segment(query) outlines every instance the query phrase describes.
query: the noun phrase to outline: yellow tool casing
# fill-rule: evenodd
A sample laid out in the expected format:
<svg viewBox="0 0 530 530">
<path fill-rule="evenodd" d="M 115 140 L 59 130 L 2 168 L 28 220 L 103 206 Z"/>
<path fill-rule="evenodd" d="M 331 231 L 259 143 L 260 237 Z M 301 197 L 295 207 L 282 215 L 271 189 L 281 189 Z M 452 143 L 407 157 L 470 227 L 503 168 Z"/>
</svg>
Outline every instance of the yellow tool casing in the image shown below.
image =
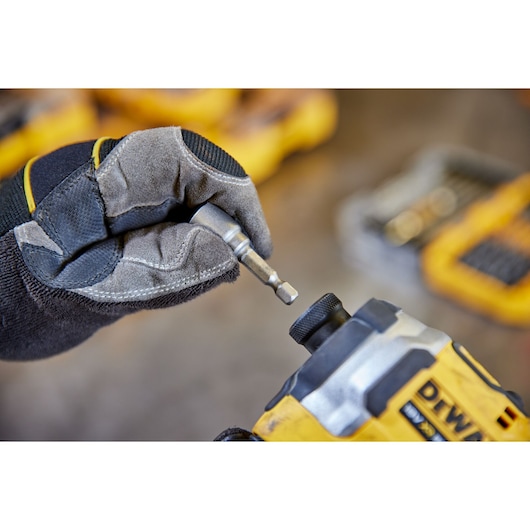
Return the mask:
<svg viewBox="0 0 530 530">
<path fill-rule="evenodd" d="M 329 311 L 329 294 L 325 296 L 301 317 L 293 327 L 302 320 L 304 337 L 292 337 L 312 352 L 312 357 L 291 377 L 254 426 L 253 433 L 268 441 L 530 441 L 530 424 L 519 398 L 514 393 L 508 392 L 462 347 L 452 341 L 446 334 L 426 326 L 389 303 L 372 299 L 351 318 L 337 303 Z M 327 296 L 328 306 L 320 315 L 308 314 Z M 327 311 L 333 315 L 321 317 Z"/>
</svg>

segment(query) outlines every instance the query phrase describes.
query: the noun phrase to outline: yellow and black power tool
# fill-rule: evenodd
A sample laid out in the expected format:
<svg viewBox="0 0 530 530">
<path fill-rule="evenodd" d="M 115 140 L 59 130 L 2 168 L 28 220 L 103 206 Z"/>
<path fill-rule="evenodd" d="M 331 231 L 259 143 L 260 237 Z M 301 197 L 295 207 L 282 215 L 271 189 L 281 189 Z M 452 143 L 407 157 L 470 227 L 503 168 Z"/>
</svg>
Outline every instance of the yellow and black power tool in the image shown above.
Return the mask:
<svg viewBox="0 0 530 530">
<path fill-rule="evenodd" d="M 236 427 L 225 430 L 215 441 L 384 441 L 530 441 L 530 422 L 519 396 L 504 389 L 466 350 L 441 331 L 429 327 L 387 301 L 371 299 L 352 316 L 344 308 L 341 301 L 332 293 L 328 293 L 315 302 L 294 322 L 289 331 L 292 338 L 312 355 L 287 381 L 277 395 L 268 405 L 251 432 Z M 209 227 L 230 245 L 238 259 L 261 281 L 273 288 L 279 299 L 289 306 L 298 296 L 298 292 L 287 282 L 281 280 L 276 271 L 251 248 L 249 240 L 235 220 L 214 205 L 207 203 L 195 212 L 189 222 Z"/>
<path fill-rule="evenodd" d="M 267 406 L 251 432 L 237 428 L 226 429 L 215 441 L 482 441 L 530 441 L 530 420 L 518 395 L 504 389 L 466 350 L 441 331 L 429 327 L 388 302 L 372 298 L 351 317 L 335 294 L 328 293 L 316 302 L 295 321 L 289 332 L 292 338 L 310 352 L 311 356 L 286 382 L 278 394 Z"/>
<path fill-rule="evenodd" d="M 341 301 L 332 293 L 328 293 L 315 302 L 294 322 L 289 331 L 292 338 L 312 355 L 287 381 L 277 395 L 267 406 L 251 432 L 236 427 L 225 430 L 215 441 L 484 441 L 530 441 L 530 420 L 518 395 L 505 389 L 462 347 L 441 331 L 429 327 L 389 302 L 371 299 L 352 316 L 344 308 Z M 189 222 L 209 227 L 230 245 L 238 259 L 261 281 L 273 288 L 279 299 L 289 306 L 298 296 L 298 292 L 287 282 L 281 280 L 276 271 L 251 248 L 250 242 L 236 221 L 214 205 L 207 203 L 195 212 Z"/>
</svg>

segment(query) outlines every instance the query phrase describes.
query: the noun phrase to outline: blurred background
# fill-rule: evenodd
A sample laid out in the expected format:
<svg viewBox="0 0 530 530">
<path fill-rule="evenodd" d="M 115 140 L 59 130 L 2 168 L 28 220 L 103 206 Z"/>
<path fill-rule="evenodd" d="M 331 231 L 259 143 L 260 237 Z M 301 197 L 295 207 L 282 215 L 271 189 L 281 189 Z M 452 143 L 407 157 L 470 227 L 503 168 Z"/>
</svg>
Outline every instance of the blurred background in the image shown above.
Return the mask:
<svg viewBox="0 0 530 530">
<path fill-rule="evenodd" d="M 372 297 L 389 300 L 428 325 L 443 331 L 465 347 L 506 389 L 516 391 L 530 407 L 530 263 L 530 239 L 524 229 L 528 213 L 525 204 L 501 235 L 487 201 L 509 185 L 530 205 L 527 182 L 519 177 L 530 168 L 530 95 L 526 90 L 439 90 L 225 89 L 165 90 L 106 89 L 102 90 L 0 90 L 0 179 L 9 176 L 30 158 L 65 144 L 101 136 L 120 137 L 133 130 L 164 125 L 182 125 L 205 135 L 235 157 L 255 180 L 276 247 L 269 263 L 301 293 L 292 306 L 285 306 L 243 267 L 237 283 L 224 285 L 185 305 L 128 316 L 70 351 L 47 360 L 24 363 L 0 362 L 0 440 L 159 440 L 208 441 L 230 426 L 250 429 L 288 378 L 310 355 L 289 337 L 288 328 L 311 304 L 328 291 L 336 294 L 351 314 Z M 450 255 L 458 232 L 481 233 L 481 241 L 501 240 L 513 251 L 476 256 L 472 248 L 460 249 L 489 279 L 474 275 L 472 281 L 450 262 L 441 270 L 439 256 Z M 467 210 L 486 203 L 480 226 L 463 224 Z"/>
</svg>

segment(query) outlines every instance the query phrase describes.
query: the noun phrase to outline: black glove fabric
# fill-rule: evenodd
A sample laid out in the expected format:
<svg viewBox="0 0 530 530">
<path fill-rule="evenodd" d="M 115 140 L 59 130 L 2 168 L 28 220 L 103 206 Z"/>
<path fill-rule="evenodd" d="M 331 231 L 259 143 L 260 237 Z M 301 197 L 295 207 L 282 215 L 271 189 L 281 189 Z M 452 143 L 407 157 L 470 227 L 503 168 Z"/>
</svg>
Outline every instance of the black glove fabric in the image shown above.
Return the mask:
<svg viewBox="0 0 530 530">
<path fill-rule="evenodd" d="M 8 360 L 38 359 L 65 351 L 81 343 L 101 327 L 110 324 L 126 314 L 145 309 L 167 307 L 187 301 L 223 282 L 235 281 L 239 272 L 239 265 L 232 251 L 220 237 L 206 228 L 182 221 L 192 209 L 206 202 L 216 204 L 239 222 L 260 254 L 266 258 L 272 253 L 271 238 L 253 182 L 238 163 L 220 148 L 197 134 L 179 127 L 165 127 L 135 132 L 119 140 L 105 139 L 71 145 L 30 161 L 13 178 L 1 182 L 0 195 L 0 358 Z"/>
</svg>

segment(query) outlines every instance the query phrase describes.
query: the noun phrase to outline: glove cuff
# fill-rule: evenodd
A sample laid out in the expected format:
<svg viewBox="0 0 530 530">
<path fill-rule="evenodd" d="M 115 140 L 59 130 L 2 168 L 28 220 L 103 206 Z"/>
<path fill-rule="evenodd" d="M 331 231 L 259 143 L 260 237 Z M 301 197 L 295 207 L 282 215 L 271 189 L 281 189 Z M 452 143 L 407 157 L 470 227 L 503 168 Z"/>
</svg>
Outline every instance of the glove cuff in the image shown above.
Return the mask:
<svg viewBox="0 0 530 530">
<path fill-rule="evenodd" d="M 99 312 L 96 303 L 88 308 L 82 297 L 61 290 L 48 288 L 33 277 L 26 267 L 12 231 L 0 239 L 0 290 L 3 294 L 0 298 L 0 315 L 2 324 L 0 328 L 0 360 L 30 360 L 44 358 L 67 350 L 82 342 L 102 326 L 110 324 L 119 318 L 120 313 L 112 314 Z"/>
</svg>

